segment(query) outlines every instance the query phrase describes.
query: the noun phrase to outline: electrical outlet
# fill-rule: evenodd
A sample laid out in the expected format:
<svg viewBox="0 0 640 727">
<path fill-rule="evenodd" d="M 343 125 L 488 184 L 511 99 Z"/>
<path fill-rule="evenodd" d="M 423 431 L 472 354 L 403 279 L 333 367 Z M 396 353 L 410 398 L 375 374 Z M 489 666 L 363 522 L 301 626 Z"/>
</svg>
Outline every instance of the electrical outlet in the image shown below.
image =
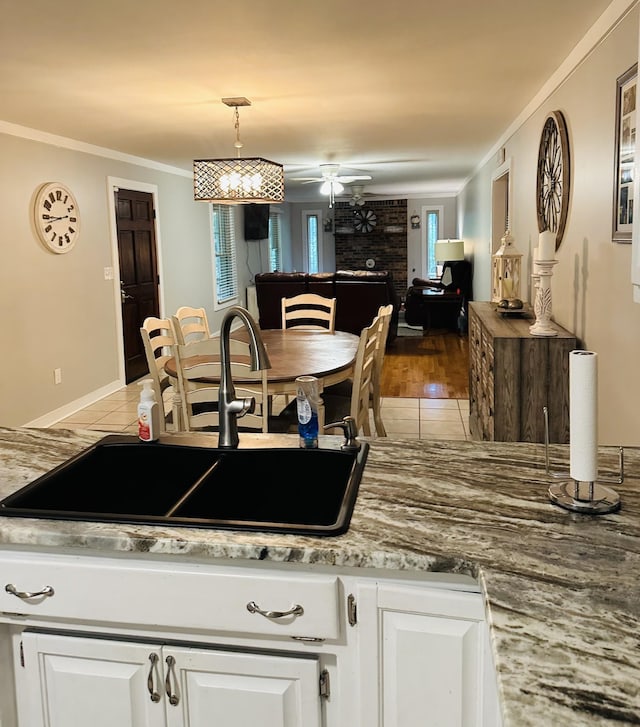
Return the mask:
<svg viewBox="0 0 640 727">
<path fill-rule="evenodd" d="M 55 369 L 54 370 L 54 382 L 56 385 L 62 383 L 62 373 L 61 368 L 57 368 Z"/>
<path fill-rule="evenodd" d="M 113 280 L 114 278 L 114 271 L 113 267 L 105 267 L 104 270 L 104 279 L 107 280 Z"/>
</svg>

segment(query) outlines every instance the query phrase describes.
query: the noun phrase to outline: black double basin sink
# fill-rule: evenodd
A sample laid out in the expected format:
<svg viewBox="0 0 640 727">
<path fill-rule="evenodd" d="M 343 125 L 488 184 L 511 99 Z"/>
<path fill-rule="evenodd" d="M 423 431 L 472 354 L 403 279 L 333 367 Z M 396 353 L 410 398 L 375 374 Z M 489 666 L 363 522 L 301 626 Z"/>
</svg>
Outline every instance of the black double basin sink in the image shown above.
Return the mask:
<svg viewBox="0 0 640 727">
<path fill-rule="evenodd" d="M 134 436 L 110 435 L 0 502 L 0 515 L 100 522 L 267 531 L 322 536 L 338 535 L 348 531 L 368 450 L 368 443 L 362 443 L 358 451 L 344 451 L 340 449 L 258 448 L 222 449 L 167 442 L 142 443 Z"/>
</svg>

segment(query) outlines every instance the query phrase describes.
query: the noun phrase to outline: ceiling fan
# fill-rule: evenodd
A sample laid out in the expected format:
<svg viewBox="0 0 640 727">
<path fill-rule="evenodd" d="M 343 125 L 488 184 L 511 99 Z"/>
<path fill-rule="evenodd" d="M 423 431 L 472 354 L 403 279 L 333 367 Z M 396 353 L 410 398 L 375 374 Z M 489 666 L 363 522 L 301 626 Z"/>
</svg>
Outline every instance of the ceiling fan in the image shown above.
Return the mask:
<svg viewBox="0 0 640 727">
<path fill-rule="evenodd" d="M 335 200 L 335 196 L 344 192 L 344 184 L 349 184 L 355 181 L 365 181 L 373 179 L 370 175 L 349 174 L 339 175 L 340 164 L 319 164 L 321 176 L 292 178 L 303 183 L 321 182 L 320 192 L 329 196 L 329 208 L 332 208 Z"/>
<path fill-rule="evenodd" d="M 345 195 L 349 202 L 350 206 L 363 206 L 366 202 L 365 198 L 375 195 L 368 193 L 364 192 L 365 186 L 363 185 L 352 185 L 347 191 L 347 195 Z"/>
</svg>

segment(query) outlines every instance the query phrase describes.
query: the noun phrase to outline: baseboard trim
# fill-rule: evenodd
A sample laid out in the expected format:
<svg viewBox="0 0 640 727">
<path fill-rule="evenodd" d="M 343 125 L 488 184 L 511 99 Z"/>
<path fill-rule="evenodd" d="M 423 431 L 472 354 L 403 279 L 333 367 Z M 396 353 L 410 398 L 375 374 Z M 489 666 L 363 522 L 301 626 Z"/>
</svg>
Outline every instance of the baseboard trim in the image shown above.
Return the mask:
<svg viewBox="0 0 640 727">
<path fill-rule="evenodd" d="M 24 424 L 23 427 L 44 428 L 49 427 L 70 416 L 80 410 L 85 408 L 107 396 L 111 395 L 122 388 L 122 383 L 116 380 L 90 393 L 44 415 Z"/>
</svg>

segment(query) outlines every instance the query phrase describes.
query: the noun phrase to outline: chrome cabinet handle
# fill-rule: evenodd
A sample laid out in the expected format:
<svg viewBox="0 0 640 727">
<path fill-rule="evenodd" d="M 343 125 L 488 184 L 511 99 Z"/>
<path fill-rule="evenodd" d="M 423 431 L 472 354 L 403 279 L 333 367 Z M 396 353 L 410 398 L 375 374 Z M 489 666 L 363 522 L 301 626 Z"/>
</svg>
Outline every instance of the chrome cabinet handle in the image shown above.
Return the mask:
<svg viewBox="0 0 640 727">
<path fill-rule="evenodd" d="M 284 618 L 292 615 L 296 616 L 303 615 L 304 611 L 303 607 L 300 605 L 296 605 L 287 611 L 267 611 L 260 609 L 258 605 L 253 601 L 252 601 L 247 604 L 247 610 L 251 613 L 257 613 L 267 618 L 272 620 Z"/>
<path fill-rule="evenodd" d="M 150 666 L 147 682 L 147 686 L 150 696 L 151 701 L 155 703 L 159 702 L 161 697 L 159 693 L 154 689 L 154 670 L 159 659 L 158 655 L 154 653 L 149 654 Z"/>
<path fill-rule="evenodd" d="M 172 706 L 176 706 L 179 702 L 179 698 L 176 692 L 172 691 L 171 680 L 171 673 L 173 668 L 175 664 L 175 658 L 172 656 L 167 656 L 166 660 L 167 668 L 167 672 L 165 682 L 165 689 L 169 702 Z M 174 682 L 175 680 L 175 674 L 174 676 Z"/>
<path fill-rule="evenodd" d="M 41 597 L 52 597 L 55 592 L 52 586 L 46 586 L 39 591 L 33 592 L 28 592 L 18 591 L 13 584 L 7 584 L 5 587 L 5 591 L 21 599 L 26 600 Z"/>
</svg>

